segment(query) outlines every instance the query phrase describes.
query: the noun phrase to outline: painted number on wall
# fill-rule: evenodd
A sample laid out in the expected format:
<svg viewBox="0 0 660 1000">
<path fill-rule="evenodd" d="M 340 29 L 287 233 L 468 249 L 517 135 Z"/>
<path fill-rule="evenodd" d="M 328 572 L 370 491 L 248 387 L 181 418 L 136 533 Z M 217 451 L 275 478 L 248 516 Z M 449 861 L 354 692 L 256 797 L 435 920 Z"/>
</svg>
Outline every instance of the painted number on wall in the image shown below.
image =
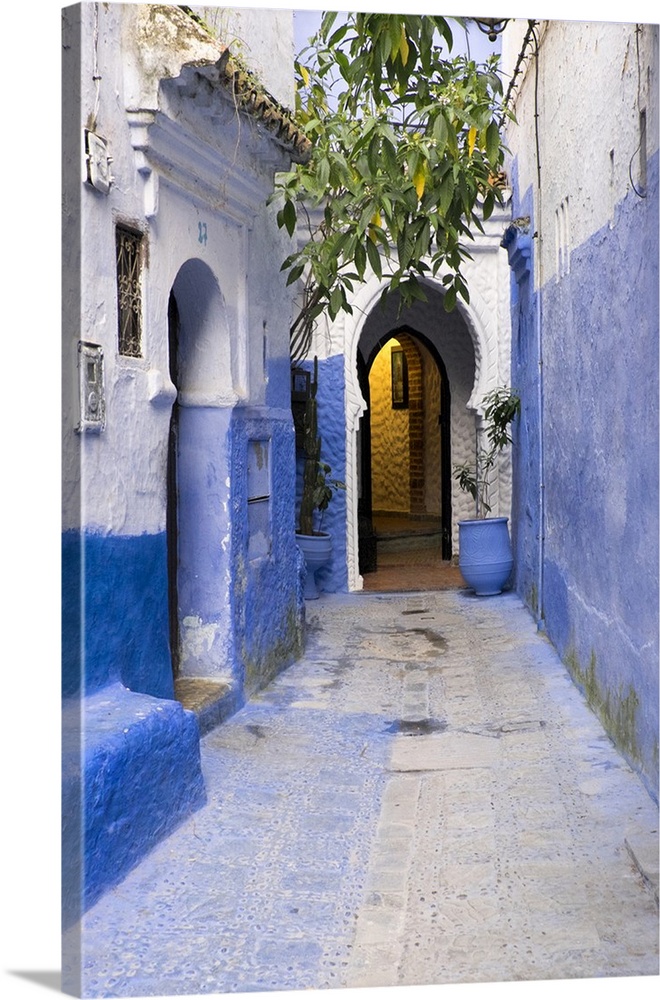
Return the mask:
<svg viewBox="0 0 660 1000">
<path fill-rule="evenodd" d="M 198 242 L 204 245 L 207 243 L 207 224 L 199 221 L 198 226 L 199 231 Z"/>
</svg>

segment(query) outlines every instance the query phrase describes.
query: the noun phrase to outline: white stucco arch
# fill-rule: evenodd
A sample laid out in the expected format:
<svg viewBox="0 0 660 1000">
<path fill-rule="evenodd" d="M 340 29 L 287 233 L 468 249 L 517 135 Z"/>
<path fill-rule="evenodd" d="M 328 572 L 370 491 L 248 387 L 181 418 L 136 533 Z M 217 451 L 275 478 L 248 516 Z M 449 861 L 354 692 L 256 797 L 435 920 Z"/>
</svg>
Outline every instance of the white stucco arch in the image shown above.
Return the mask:
<svg viewBox="0 0 660 1000">
<path fill-rule="evenodd" d="M 505 261 L 498 255 L 499 241 L 491 240 L 480 246 L 474 260 L 466 263 L 465 272 L 470 294 L 470 304 L 459 301 L 457 307 L 472 342 L 474 353 L 474 381 L 466 409 L 475 417 L 477 430 L 481 427 L 484 395 L 508 379 L 510 327 L 508 321 L 508 287 Z M 356 362 L 358 346 L 366 321 L 379 304 L 386 283 L 372 274 L 356 291 L 350 300 L 352 314 L 342 314 L 325 331 L 327 354 L 342 354 L 344 358 L 347 509 L 346 526 L 347 579 L 349 591 L 363 589 L 358 564 L 358 490 L 357 439 L 360 419 L 367 407 L 359 385 Z M 427 278 L 425 283 L 439 295 L 444 293 L 441 271 L 436 278 Z M 500 496 L 497 487 L 493 491 L 494 504 L 503 509 L 508 502 L 505 495 Z"/>
<path fill-rule="evenodd" d="M 235 364 L 225 301 L 217 278 L 210 266 L 200 259 L 190 258 L 179 269 L 171 288 L 178 305 L 181 322 L 181 328 L 179 340 L 181 383 L 178 387 L 180 404 L 185 405 L 205 405 L 226 406 L 235 404 L 237 397 L 234 387 L 235 375 Z"/>
</svg>

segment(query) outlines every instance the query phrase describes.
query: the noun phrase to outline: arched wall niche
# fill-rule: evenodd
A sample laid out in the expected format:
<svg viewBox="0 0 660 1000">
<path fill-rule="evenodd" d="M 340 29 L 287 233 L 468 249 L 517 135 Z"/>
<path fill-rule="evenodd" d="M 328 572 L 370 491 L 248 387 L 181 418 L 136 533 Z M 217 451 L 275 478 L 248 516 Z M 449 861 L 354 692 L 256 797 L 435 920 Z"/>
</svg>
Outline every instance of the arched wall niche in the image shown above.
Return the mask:
<svg viewBox="0 0 660 1000">
<path fill-rule="evenodd" d="M 172 285 L 172 293 L 176 301 L 179 316 L 178 355 L 176 366 L 179 401 L 181 406 L 207 405 L 224 406 L 233 405 L 238 399 L 234 389 L 232 345 L 225 301 L 214 273 L 204 261 L 194 258 L 186 261 L 180 268 Z"/>
</svg>

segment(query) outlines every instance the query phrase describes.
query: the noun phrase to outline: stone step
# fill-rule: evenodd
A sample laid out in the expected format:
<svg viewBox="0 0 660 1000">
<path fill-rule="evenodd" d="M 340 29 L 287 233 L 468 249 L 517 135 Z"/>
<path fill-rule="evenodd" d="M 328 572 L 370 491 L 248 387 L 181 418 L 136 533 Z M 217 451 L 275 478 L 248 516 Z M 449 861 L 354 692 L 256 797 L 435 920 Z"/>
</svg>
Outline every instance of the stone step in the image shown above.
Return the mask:
<svg viewBox="0 0 660 1000">
<path fill-rule="evenodd" d="M 76 923 L 83 912 L 95 903 L 107 889 L 115 885 L 161 840 L 170 834 L 178 824 L 207 802 L 201 767 L 198 724 L 179 702 L 134 692 L 116 682 L 84 697 L 65 699 L 62 710 L 62 855 L 63 921 L 65 928 Z"/>
<path fill-rule="evenodd" d="M 408 550 L 441 550 L 442 544 L 442 536 L 440 532 L 414 532 L 409 533 L 376 535 L 377 543 L 379 553 Z"/>
<path fill-rule="evenodd" d="M 199 677 L 177 677 L 174 682 L 176 700 L 185 708 L 196 715 L 201 737 L 231 716 L 243 706 L 244 700 L 235 685 L 225 680 Z"/>
</svg>

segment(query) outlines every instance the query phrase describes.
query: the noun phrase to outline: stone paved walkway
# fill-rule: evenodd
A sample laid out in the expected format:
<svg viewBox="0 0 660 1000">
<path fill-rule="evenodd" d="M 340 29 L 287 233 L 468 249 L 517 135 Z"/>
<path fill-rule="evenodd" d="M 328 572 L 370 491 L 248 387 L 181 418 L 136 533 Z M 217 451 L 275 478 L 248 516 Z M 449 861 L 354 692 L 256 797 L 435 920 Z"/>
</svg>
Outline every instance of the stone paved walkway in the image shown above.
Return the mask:
<svg viewBox="0 0 660 1000">
<path fill-rule="evenodd" d="M 204 738 L 202 752 L 209 802 L 86 915 L 83 930 L 84 995 L 111 997 L 326 988 L 658 975 L 657 810 L 636 777 L 615 751 L 554 653 L 514 594 L 479 600 L 461 590 L 422 594 L 333 596 L 308 603 L 308 653 L 239 713 Z"/>
</svg>

